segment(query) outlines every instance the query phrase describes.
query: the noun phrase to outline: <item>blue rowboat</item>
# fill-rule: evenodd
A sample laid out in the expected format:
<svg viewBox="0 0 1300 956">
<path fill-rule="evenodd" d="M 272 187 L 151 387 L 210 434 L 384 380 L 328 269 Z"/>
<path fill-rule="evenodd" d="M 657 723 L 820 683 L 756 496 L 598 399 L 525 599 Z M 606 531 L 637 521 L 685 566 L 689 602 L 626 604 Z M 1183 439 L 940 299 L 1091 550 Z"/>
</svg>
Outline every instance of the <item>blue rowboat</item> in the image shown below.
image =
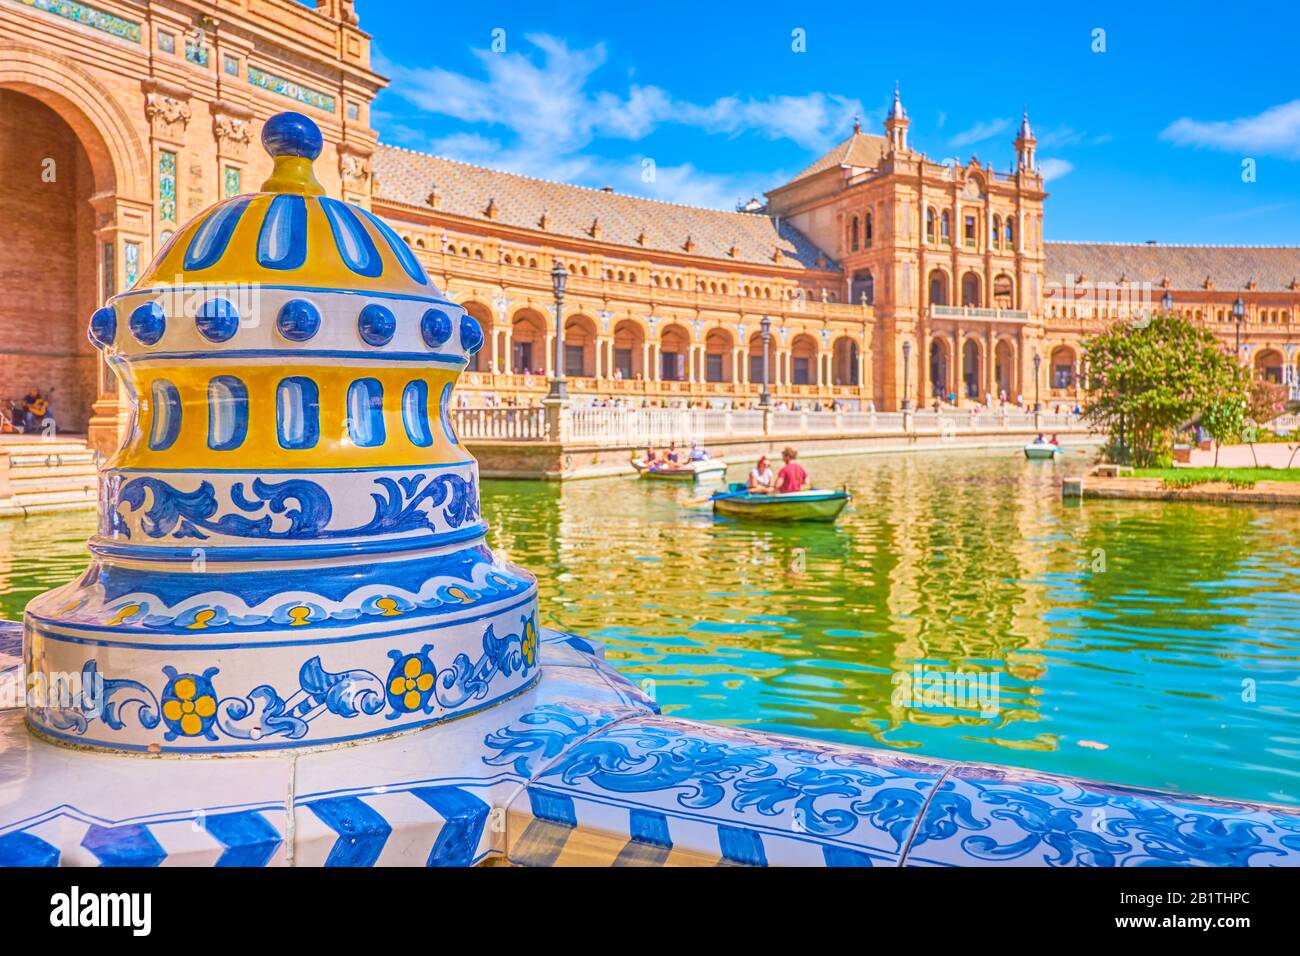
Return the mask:
<svg viewBox="0 0 1300 956">
<path fill-rule="evenodd" d="M 817 489 L 781 494 L 749 494 L 744 484 L 732 484 L 729 491 L 716 493 L 711 499 L 715 515 L 755 520 L 778 522 L 801 521 L 834 522 L 850 500 L 849 492 Z"/>
</svg>

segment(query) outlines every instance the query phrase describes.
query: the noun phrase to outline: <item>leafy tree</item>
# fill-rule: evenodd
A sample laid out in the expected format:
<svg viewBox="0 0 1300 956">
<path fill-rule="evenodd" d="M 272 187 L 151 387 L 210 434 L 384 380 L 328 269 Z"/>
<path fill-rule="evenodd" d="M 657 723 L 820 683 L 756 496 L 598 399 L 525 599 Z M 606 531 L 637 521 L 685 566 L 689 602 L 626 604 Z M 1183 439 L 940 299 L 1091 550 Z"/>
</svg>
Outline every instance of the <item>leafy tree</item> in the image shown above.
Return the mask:
<svg viewBox="0 0 1300 956">
<path fill-rule="evenodd" d="M 1174 430 L 1213 407 L 1222 418 L 1234 402 L 1245 409 L 1250 372 L 1226 352 L 1211 332 L 1175 315 L 1157 315 L 1144 325 L 1119 322 L 1084 343 L 1089 365 L 1088 398 L 1085 415 L 1091 423 L 1109 432 L 1113 453 L 1120 459 L 1146 468 L 1170 457 Z"/>
<path fill-rule="evenodd" d="M 1218 466 L 1220 445 L 1241 436 L 1246 420 L 1247 403 L 1241 399 L 1228 396 L 1220 396 L 1208 402 L 1201 413 L 1200 422 L 1214 441 L 1215 445 L 1214 467 Z"/>
</svg>

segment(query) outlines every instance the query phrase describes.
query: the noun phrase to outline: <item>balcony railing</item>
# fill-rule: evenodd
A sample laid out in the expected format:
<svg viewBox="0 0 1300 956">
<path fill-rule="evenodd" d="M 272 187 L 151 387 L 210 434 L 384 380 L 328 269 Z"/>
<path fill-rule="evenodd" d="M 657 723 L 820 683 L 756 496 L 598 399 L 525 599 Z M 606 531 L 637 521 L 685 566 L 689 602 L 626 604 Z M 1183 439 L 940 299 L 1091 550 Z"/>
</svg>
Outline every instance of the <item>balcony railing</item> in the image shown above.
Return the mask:
<svg viewBox="0 0 1300 956">
<path fill-rule="evenodd" d="M 458 435 L 465 441 L 557 441 L 568 444 L 640 448 L 647 444 L 660 445 L 765 437 L 774 440 L 816 437 L 935 435 L 947 438 L 965 434 L 1079 430 L 1085 426 L 1076 415 L 987 409 L 899 412 L 832 412 L 740 410 L 736 411 L 660 408 L 617 408 L 586 406 L 458 408 L 451 412 Z"/>
<path fill-rule="evenodd" d="M 972 319 L 988 321 L 1027 322 L 1029 318 L 1029 311 L 997 308 L 991 309 L 985 308 L 932 305 L 930 309 L 930 319 Z"/>
</svg>

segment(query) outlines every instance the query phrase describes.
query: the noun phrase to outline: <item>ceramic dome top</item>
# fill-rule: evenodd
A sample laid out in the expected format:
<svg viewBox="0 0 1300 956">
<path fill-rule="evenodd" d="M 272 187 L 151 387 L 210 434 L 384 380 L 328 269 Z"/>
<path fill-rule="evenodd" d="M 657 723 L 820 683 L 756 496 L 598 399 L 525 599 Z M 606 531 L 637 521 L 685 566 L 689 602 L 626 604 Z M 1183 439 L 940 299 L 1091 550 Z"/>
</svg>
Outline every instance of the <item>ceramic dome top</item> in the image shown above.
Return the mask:
<svg viewBox="0 0 1300 956">
<path fill-rule="evenodd" d="M 184 283 L 205 284 L 232 282 L 319 287 L 347 287 L 356 291 L 441 298 L 408 245 L 380 218 L 359 206 L 327 197 L 311 168 L 321 149 L 321 133 L 312 121 L 298 113 L 281 113 L 266 122 L 261 140 L 275 160 L 274 171 L 259 193 L 241 195 L 219 203 L 187 223 L 164 246 L 134 288 L 149 289 Z"/>
<path fill-rule="evenodd" d="M 268 120 L 262 138 L 276 165 L 262 192 L 226 200 L 185 225 L 162 250 L 141 281 L 93 313 L 89 334 L 123 384 L 132 416 L 121 446 L 100 472 L 99 530 L 89 543 L 93 564 L 79 580 L 35 599 L 27 608 L 25 651 L 29 671 L 45 680 L 76 673 L 104 693 L 31 710 L 29 724 L 52 739 L 96 748 L 207 753 L 327 745 L 426 726 L 514 695 L 538 676 L 536 582 L 527 572 L 498 560 L 485 544 L 476 463 L 455 434 L 450 410 L 455 380 L 484 338 L 477 321 L 440 295 L 394 230 L 364 209 L 326 197 L 310 166 L 322 147 L 318 127 L 301 114 L 283 113 Z"/>
</svg>

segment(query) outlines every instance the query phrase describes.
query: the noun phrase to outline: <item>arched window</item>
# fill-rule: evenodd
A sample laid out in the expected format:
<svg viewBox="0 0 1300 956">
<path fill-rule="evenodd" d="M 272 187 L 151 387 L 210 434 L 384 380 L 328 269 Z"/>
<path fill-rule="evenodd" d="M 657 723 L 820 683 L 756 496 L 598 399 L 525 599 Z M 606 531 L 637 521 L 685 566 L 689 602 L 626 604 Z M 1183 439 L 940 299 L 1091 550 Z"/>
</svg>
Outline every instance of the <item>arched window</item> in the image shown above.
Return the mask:
<svg viewBox="0 0 1300 956">
<path fill-rule="evenodd" d="M 1002 221 L 1000 215 L 994 215 L 993 220 L 993 226 L 992 233 L 993 243 L 996 248 L 1001 248 L 1001 241 Z"/>
<path fill-rule="evenodd" d="M 163 378 L 153 381 L 151 388 L 153 415 L 149 446 L 153 451 L 162 451 L 172 446 L 179 435 L 182 411 L 179 393 L 175 385 Z"/>
<path fill-rule="evenodd" d="M 967 272 L 962 276 L 961 287 L 962 306 L 978 308 L 982 306 L 981 297 L 981 279 L 975 272 Z"/>
<path fill-rule="evenodd" d="M 936 213 L 934 207 L 929 207 L 926 213 L 926 241 L 930 243 L 935 243 L 935 225 Z"/>
<path fill-rule="evenodd" d="M 874 280 L 872 272 L 868 269 L 857 270 L 853 275 L 850 293 L 850 303 L 855 304 L 874 304 Z"/>
<path fill-rule="evenodd" d="M 1005 226 L 1005 232 L 1006 242 L 1009 248 L 1015 249 L 1015 218 L 1009 216 L 1006 221 Z"/>
<path fill-rule="evenodd" d="M 857 216 L 853 216 L 851 220 L 850 231 L 850 247 L 851 251 L 857 251 L 859 248 L 859 221 Z"/>
<path fill-rule="evenodd" d="M 383 388 L 378 379 L 366 378 L 357 380 L 349 386 L 347 398 L 347 416 L 349 434 L 354 444 L 360 447 L 375 447 L 383 444 L 386 436 L 383 414 Z"/>
<path fill-rule="evenodd" d="M 421 447 L 427 447 L 432 444 L 432 435 L 428 419 L 428 384 L 421 380 L 409 382 L 403 391 L 402 404 L 403 421 L 407 435 L 412 444 Z"/>
<path fill-rule="evenodd" d="M 232 376 L 217 376 L 210 381 L 208 391 L 209 422 L 208 427 L 208 445 L 212 450 L 223 451 L 238 448 L 245 441 L 248 425 L 248 397 L 247 388 L 241 380 Z"/>
<path fill-rule="evenodd" d="M 316 383 L 308 377 L 296 376 L 281 380 L 277 388 L 277 427 L 279 444 L 286 449 L 309 449 L 315 447 L 319 438 L 319 392 Z"/>
<path fill-rule="evenodd" d="M 951 244 L 951 214 L 949 210 L 943 210 L 941 218 L 941 241 L 945 244 Z"/>
<path fill-rule="evenodd" d="M 867 247 L 871 247 L 873 240 L 873 214 L 867 213 L 864 220 L 864 242 Z"/>
</svg>

